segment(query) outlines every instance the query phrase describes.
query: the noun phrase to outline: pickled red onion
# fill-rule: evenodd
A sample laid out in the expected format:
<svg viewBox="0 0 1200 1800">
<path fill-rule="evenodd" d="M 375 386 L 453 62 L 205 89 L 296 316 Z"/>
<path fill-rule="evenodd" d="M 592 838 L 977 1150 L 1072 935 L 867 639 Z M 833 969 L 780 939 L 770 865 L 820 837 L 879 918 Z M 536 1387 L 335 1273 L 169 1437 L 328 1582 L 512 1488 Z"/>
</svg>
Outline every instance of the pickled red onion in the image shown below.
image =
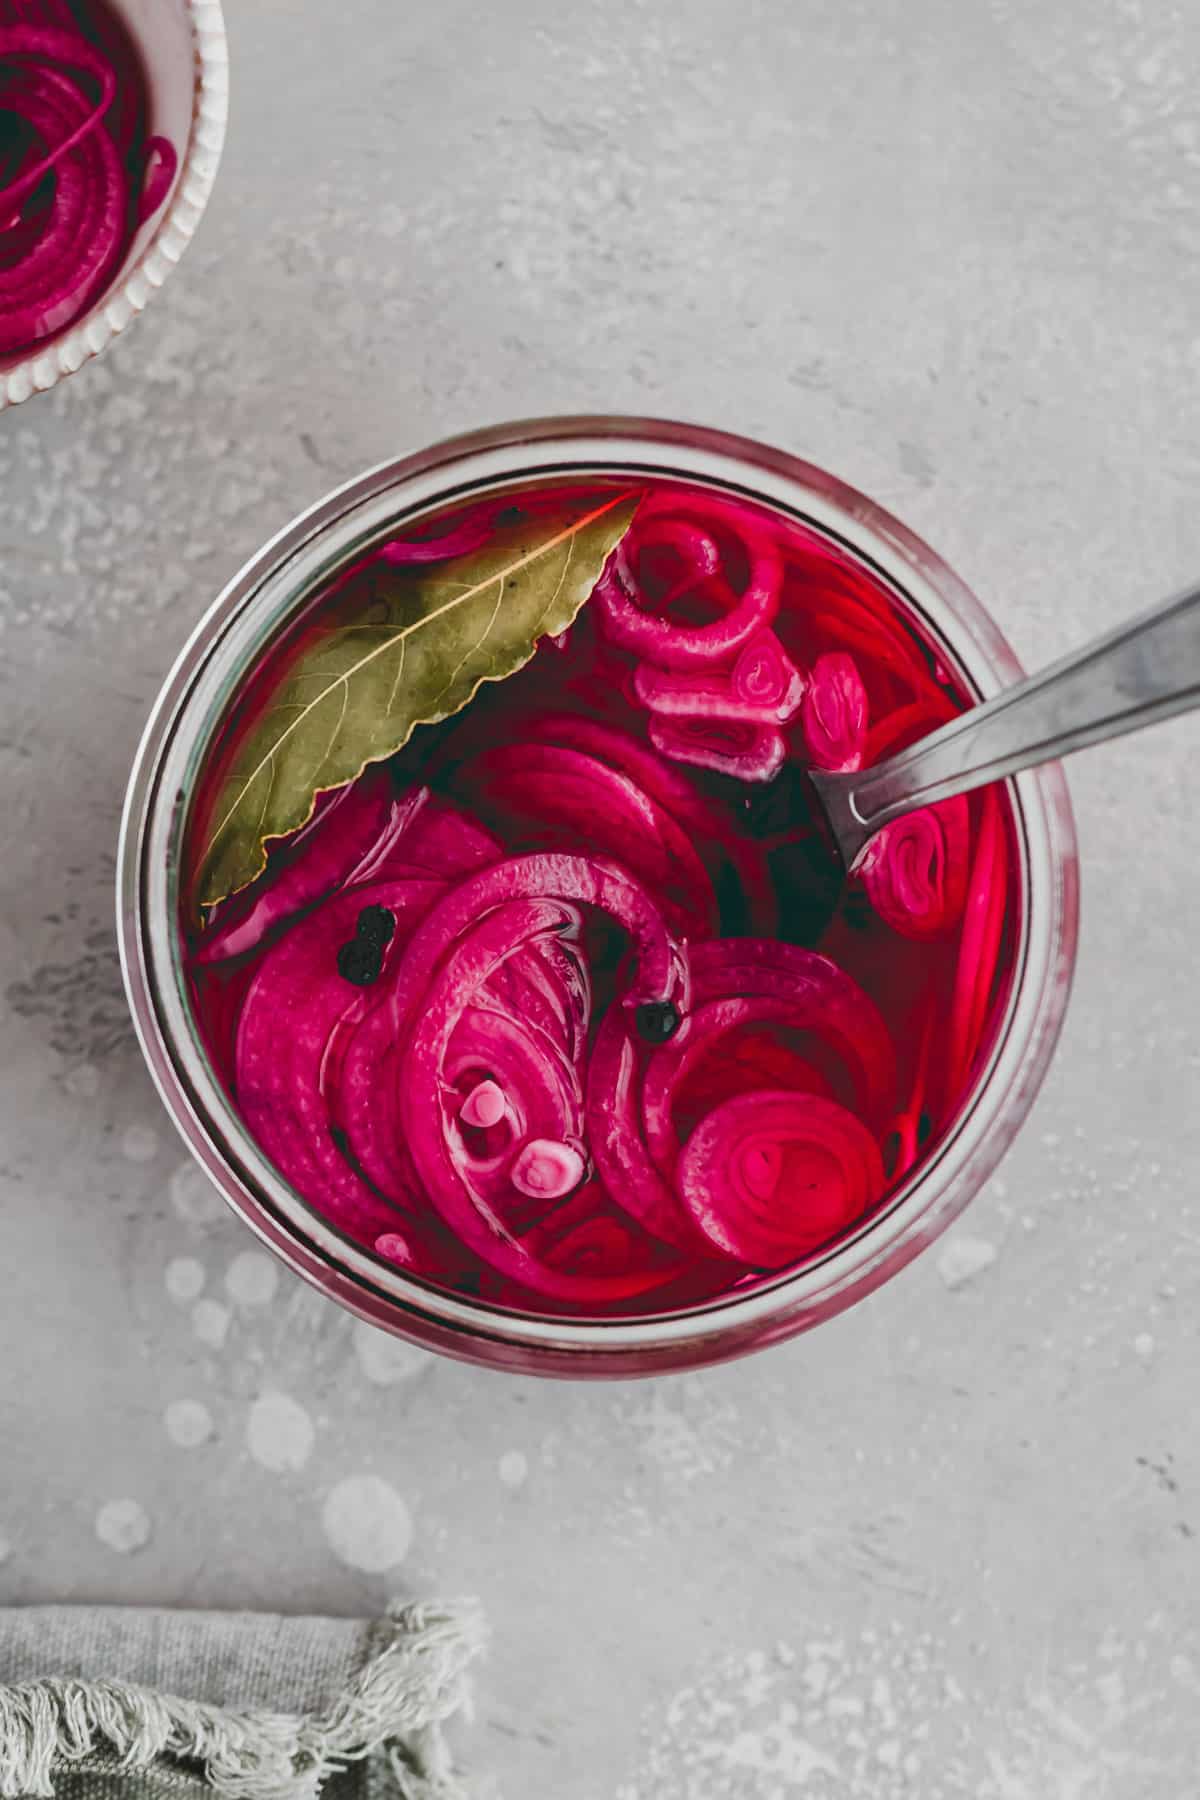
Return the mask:
<svg viewBox="0 0 1200 1800">
<path fill-rule="evenodd" d="M 762 726 L 786 725 L 800 706 L 806 684 L 771 632 L 759 630 L 744 648 L 733 670 L 696 673 L 661 670 L 643 661 L 635 672 L 634 691 L 638 700 L 656 716 L 689 720 L 742 722 Z"/>
<path fill-rule="evenodd" d="M 926 939 L 947 935 L 958 924 L 966 897 L 970 843 L 968 802 L 962 795 L 931 805 L 888 823 L 867 848 L 859 869 L 860 879 L 875 911 L 897 932 L 909 938 Z"/>
<path fill-rule="evenodd" d="M 775 999 L 806 1006 L 855 1076 L 864 1110 L 871 1116 L 886 1108 L 895 1089 L 896 1059 L 891 1037 L 878 1007 L 852 977 L 829 958 L 796 945 L 765 940 L 725 938 L 692 947 L 689 963 L 693 1009 L 730 997 Z"/>
<path fill-rule="evenodd" d="M 883 1194 L 884 1174 L 878 1146 L 861 1121 L 843 1107 L 812 1094 L 766 1090 L 736 1096 L 715 1109 L 693 1132 L 680 1157 L 677 1186 L 681 1201 L 713 1247 L 743 1263 L 766 1268 L 779 1268 L 819 1248 L 865 1214 Z"/>
<path fill-rule="evenodd" d="M 568 714 L 548 714 L 531 722 L 521 741 L 548 741 L 578 750 L 628 776 L 645 793 L 701 843 L 716 835 L 731 836 L 717 809 L 678 771 L 625 730 L 587 718 Z"/>
<path fill-rule="evenodd" d="M 850 771 L 861 767 L 866 745 L 868 702 L 866 691 L 854 659 L 844 651 L 820 655 L 812 667 L 804 695 L 801 716 L 805 747 L 812 764 L 821 770 Z"/>
<path fill-rule="evenodd" d="M 547 1212 L 541 1222 L 526 1234 L 524 1242 L 543 1268 L 587 1286 L 593 1304 L 631 1299 L 663 1287 L 680 1273 L 682 1265 L 674 1254 L 638 1230 L 628 1216 L 613 1205 L 599 1183 L 589 1183 Z"/>
<path fill-rule="evenodd" d="M 554 1200 L 565 1197 L 579 1186 L 586 1171 L 586 1163 L 576 1145 L 558 1140 L 535 1138 L 526 1141 L 512 1164 L 511 1178 L 514 1185 L 531 1198 Z"/>
<path fill-rule="evenodd" d="M 684 829 L 707 867 L 718 895 L 732 876 L 749 910 L 748 920 L 758 932 L 773 932 L 778 920 L 777 901 L 761 846 L 736 828 L 729 812 L 706 796 L 675 766 L 627 732 L 607 724 L 570 714 L 549 714 L 531 722 L 522 739 L 546 740 L 578 749 L 628 776 Z"/>
<path fill-rule="evenodd" d="M 40 342 L 76 320 L 109 283 L 137 225 L 164 202 L 175 174 L 175 151 L 165 139 L 154 138 L 136 155 L 130 116 L 138 111 L 125 103 L 120 70 L 100 47 L 76 29 L 69 12 L 46 4 L 16 6 L 9 0 L 0 6 L 0 109 L 24 122 L 26 142 L 9 169 L 0 171 L 0 354 L 9 354 Z"/>
<path fill-rule="evenodd" d="M 392 1002 L 398 1022 L 413 1016 L 427 981 L 457 940 L 483 914 L 509 900 L 541 898 L 590 906 L 610 915 L 629 935 L 635 958 L 634 972 L 622 1003 L 628 1008 L 647 1001 L 686 1001 L 687 971 L 684 955 L 645 888 L 617 864 L 601 858 L 553 853 L 535 853 L 494 863 L 454 886 L 415 932 L 398 975 Z"/>
<path fill-rule="evenodd" d="M 621 1012 L 611 1008 L 600 1022 L 588 1068 L 586 1096 L 587 1136 L 603 1185 L 621 1207 L 655 1237 L 680 1249 L 696 1250 L 697 1236 L 671 1185 L 654 1164 L 642 1138 L 639 1111 L 639 1052 Z"/>
<path fill-rule="evenodd" d="M 456 1153 L 441 1119 L 442 1070 L 458 1023 L 499 960 L 550 929 L 570 929 L 571 913 L 561 902 L 529 898 L 502 902 L 466 933 L 447 955 L 431 986 L 419 1029 L 407 1042 L 399 1069 L 400 1113 L 408 1148 L 427 1195 L 459 1240 L 502 1274 L 540 1294 L 590 1304 L 626 1291 L 621 1277 L 582 1274 L 556 1268 L 531 1251 L 504 1218 L 502 1208 L 472 1180 L 468 1159 Z M 519 1173 L 527 1192 L 531 1176 L 549 1162 L 548 1141 L 564 1147 L 563 1174 L 572 1151 L 561 1129 L 551 1138 L 541 1130 L 518 1149 L 508 1179 Z M 550 1070 L 536 1059 L 529 1072 L 535 1081 L 544 1082 Z"/>
<path fill-rule="evenodd" d="M 96 81 L 100 97 L 93 103 L 81 92 L 84 104 L 82 120 L 48 148 L 44 154 L 24 166 L 18 175 L 0 188 L 0 197 L 6 210 L 25 198 L 76 145 L 99 125 L 116 95 L 116 74 L 104 58 L 87 41 L 72 32 L 0 22 L 0 61 L 19 65 L 49 63 L 82 70 Z M 20 96 L 20 82 L 14 83 L 10 74 L 0 89 L 9 101 Z"/>
<path fill-rule="evenodd" d="M 557 745 L 521 743 L 497 747 L 465 762 L 455 775 L 455 789 L 516 828 L 520 841 L 539 848 L 578 843 L 580 819 L 587 819 L 589 843 L 598 854 L 619 860 L 643 883 L 681 931 L 690 936 L 709 934 L 716 922 L 716 904 L 708 874 L 685 830 L 633 778 L 582 751 Z"/>
<path fill-rule="evenodd" d="M 377 1001 L 373 991 L 354 988 L 340 977 L 331 947 L 352 934 L 361 908 L 368 903 L 385 905 L 397 922 L 396 934 L 383 953 L 385 967 L 400 956 L 406 931 L 440 894 L 441 884 L 430 882 L 391 882 L 336 897 L 301 921 L 261 958 L 242 1007 L 235 1048 L 235 1094 L 248 1124 L 269 1157 L 301 1194 L 319 1193 L 323 1207 L 336 1224 L 355 1233 L 373 1235 L 396 1225 L 396 1213 L 357 1175 L 336 1144 L 322 1088 L 322 1071 L 333 1036 L 351 1030 Z M 388 1197 L 398 1205 L 414 1197 L 410 1189 L 397 1189 Z"/>
<path fill-rule="evenodd" d="M 748 782 L 768 782 L 780 771 L 786 757 L 786 740 L 776 727 L 751 724 L 726 718 L 700 717 L 676 718 L 653 715 L 649 727 L 650 740 L 661 754 L 675 761 L 709 769 Z"/>
<path fill-rule="evenodd" d="M 498 1124 L 505 1114 L 506 1102 L 504 1091 L 493 1079 L 485 1077 L 473 1085 L 459 1109 L 459 1119 L 464 1124 L 486 1130 Z"/>
<path fill-rule="evenodd" d="M 762 626 L 769 625 L 779 605 L 783 562 L 775 538 L 745 510 L 716 500 L 706 502 L 704 521 L 690 521 L 685 507 L 664 513 L 644 502 L 629 532 L 608 564 L 593 594 L 607 635 L 616 644 L 664 668 L 677 670 L 714 665 L 738 650 Z M 723 616 L 705 624 L 680 623 L 666 616 L 666 609 L 684 594 L 707 588 L 726 602 Z M 665 549 L 683 553 L 681 571 L 656 600 L 647 594 L 639 580 L 640 562 Z M 712 531 L 722 525 L 745 555 L 748 564 L 743 585 L 736 591 L 717 579 L 723 560 Z"/>
<path fill-rule="evenodd" d="M 805 679 L 787 654 L 774 631 L 763 629 L 754 634 L 741 649 L 731 672 L 730 680 L 734 696 L 748 705 L 765 709 L 776 723 L 787 723 L 794 715 L 805 692 Z"/>
<path fill-rule="evenodd" d="M 282 926 L 331 893 L 389 878 L 452 880 L 500 858 L 500 845 L 475 822 L 421 788 L 397 797 L 386 768 L 375 764 L 350 785 L 321 798 L 309 823 L 272 854 L 269 882 L 255 882 L 220 904 L 193 960 L 201 966 L 241 955 L 263 943 Z"/>
<path fill-rule="evenodd" d="M 969 1075 L 982 1039 L 1004 925 L 1006 848 L 1003 823 L 995 794 L 987 790 L 982 797 L 978 839 L 970 874 L 951 1010 L 948 1072 L 950 1081 L 960 1081 Z"/>
<path fill-rule="evenodd" d="M 215 908 L 213 918 L 194 959 L 201 966 L 245 953 L 264 941 L 273 930 L 343 886 L 358 863 L 370 854 L 389 818 L 393 792 L 386 771 L 374 768 L 354 783 L 333 793 L 300 831 L 275 853 L 270 883 L 253 883 Z M 402 804 L 409 816 L 419 803 L 419 796 L 411 796 Z"/>
<path fill-rule="evenodd" d="M 829 1043 L 852 1071 L 856 1102 L 867 1111 L 861 1069 L 856 1067 L 855 1047 L 821 1015 L 820 1007 L 781 994 L 777 997 L 732 998 L 708 1003 L 693 1013 L 685 1041 L 675 1050 L 673 1046 L 657 1052 L 647 1068 L 642 1089 L 642 1111 L 646 1142 L 657 1167 L 669 1179 L 674 1174 L 678 1150 L 675 1098 L 678 1091 L 703 1062 L 724 1057 L 726 1069 L 733 1065 L 733 1041 L 747 1030 L 771 1027 Z M 828 1083 L 828 1074 L 808 1057 L 802 1063 L 803 1077 L 796 1085 L 810 1091 Z M 878 1111 L 878 1094 L 872 1109 Z"/>
</svg>

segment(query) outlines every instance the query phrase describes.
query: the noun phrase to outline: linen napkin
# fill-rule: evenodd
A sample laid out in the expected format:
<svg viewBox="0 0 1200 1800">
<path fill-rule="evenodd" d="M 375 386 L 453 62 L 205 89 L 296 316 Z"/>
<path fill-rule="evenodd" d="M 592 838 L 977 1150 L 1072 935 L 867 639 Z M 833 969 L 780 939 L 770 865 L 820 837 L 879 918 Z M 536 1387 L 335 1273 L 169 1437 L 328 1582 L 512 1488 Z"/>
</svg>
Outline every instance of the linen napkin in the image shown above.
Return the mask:
<svg viewBox="0 0 1200 1800">
<path fill-rule="evenodd" d="M 441 1729 L 468 1701 L 467 1668 L 484 1644 L 484 1626 L 475 1605 L 404 1605 L 373 1621 L 253 1614 L 59 1606 L 0 1609 L 0 1800 L 50 1796 L 66 1800 L 317 1800 L 464 1800 Z"/>
</svg>

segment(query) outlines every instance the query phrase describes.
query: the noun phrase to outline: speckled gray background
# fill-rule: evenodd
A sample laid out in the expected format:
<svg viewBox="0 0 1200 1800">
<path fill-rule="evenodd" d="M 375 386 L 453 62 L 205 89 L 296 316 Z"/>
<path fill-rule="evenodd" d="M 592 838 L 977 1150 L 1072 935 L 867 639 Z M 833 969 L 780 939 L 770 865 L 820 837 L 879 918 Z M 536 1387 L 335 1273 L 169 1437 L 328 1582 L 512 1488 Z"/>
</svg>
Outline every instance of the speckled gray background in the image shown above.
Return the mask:
<svg viewBox="0 0 1200 1800">
<path fill-rule="evenodd" d="M 209 1217 L 130 1041 L 112 942 L 110 884 L 122 785 L 151 696 L 183 636 L 221 583 L 269 532 L 358 467 L 463 427 L 538 412 L 609 408 L 693 417 L 763 437 L 825 464 L 903 515 L 962 571 L 1035 664 L 1200 570 L 1200 11 L 1150 0 L 492 0 L 231 0 L 234 119 L 218 196 L 179 277 L 102 363 L 0 421 L 0 1467 L 1 1600 L 86 1599 L 370 1611 L 389 1591 L 481 1593 L 498 1633 L 468 1751 L 482 1800 L 1194 1800 L 1200 1785 L 1200 1155 L 1196 863 L 1198 721 L 1183 721 L 1075 761 L 1085 911 L 1076 995 L 1055 1068 L 1018 1147 L 951 1237 L 871 1301 L 792 1347 L 699 1377 L 621 1389 L 540 1385 L 418 1359 L 388 1365 L 345 1317 L 253 1261 L 235 1221 Z M 412 1549 L 391 1576 L 352 1571 L 326 1532 L 329 1492 L 358 1475 L 379 1476 L 412 1514 Z"/>
</svg>

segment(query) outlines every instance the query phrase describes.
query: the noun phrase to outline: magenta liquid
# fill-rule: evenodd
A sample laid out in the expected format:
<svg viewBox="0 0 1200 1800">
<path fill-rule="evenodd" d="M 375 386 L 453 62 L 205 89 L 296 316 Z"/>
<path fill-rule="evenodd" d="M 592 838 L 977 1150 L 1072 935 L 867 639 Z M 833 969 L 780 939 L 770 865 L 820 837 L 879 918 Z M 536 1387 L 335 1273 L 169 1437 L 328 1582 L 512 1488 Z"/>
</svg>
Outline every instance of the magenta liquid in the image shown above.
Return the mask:
<svg viewBox="0 0 1200 1800">
<path fill-rule="evenodd" d="M 638 481 L 636 512 L 571 627 L 445 722 L 418 727 L 402 750 L 317 801 L 308 825 L 272 845 L 264 873 L 204 915 L 192 885 L 224 775 L 288 670 L 332 629 L 387 601 L 400 568 L 468 582 L 481 544 L 524 514 L 546 531 L 629 489 L 603 482 L 505 492 L 421 523 L 331 586 L 255 673 L 210 752 L 189 824 L 183 936 L 196 1015 L 214 1067 L 253 1137 L 303 1199 L 350 1238 L 422 1280 L 516 1310 L 624 1317 L 687 1306 L 810 1261 L 871 1220 L 953 1121 L 988 1049 L 1006 992 L 1017 905 L 1009 800 L 992 789 L 899 820 L 876 839 L 861 875 L 845 880 L 815 823 L 806 770 L 867 766 L 932 729 L 968 702 L 883 582 L 830 542 L 762 508 L 677 484 Z"/>
</svg>

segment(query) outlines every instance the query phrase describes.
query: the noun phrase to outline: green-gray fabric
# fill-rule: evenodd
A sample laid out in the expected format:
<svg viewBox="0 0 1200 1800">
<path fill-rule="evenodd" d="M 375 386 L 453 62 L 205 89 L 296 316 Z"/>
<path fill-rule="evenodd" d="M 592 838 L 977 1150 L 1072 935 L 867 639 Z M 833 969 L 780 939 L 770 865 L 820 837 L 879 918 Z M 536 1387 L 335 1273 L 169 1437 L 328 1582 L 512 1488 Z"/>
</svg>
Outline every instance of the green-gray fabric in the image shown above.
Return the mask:
<svg viewBox="0 0 1200 1800">
<path fill-rule="evenodd" d="M 466 1668 L 482 1645 L 483 1631 L 474 1606 L 411 1606 L 374 1621 L 109 1608 L 49 1607 L 0 1610 L 0 1800 L 52 1795 L 58 1800 L 196 1800 L 215 1793 L 232 1800 L 359 1800 L 458 1800 L 463 1791 L 450 1766 L 440 1726 L 463 1703 Z"/>
</svg>

